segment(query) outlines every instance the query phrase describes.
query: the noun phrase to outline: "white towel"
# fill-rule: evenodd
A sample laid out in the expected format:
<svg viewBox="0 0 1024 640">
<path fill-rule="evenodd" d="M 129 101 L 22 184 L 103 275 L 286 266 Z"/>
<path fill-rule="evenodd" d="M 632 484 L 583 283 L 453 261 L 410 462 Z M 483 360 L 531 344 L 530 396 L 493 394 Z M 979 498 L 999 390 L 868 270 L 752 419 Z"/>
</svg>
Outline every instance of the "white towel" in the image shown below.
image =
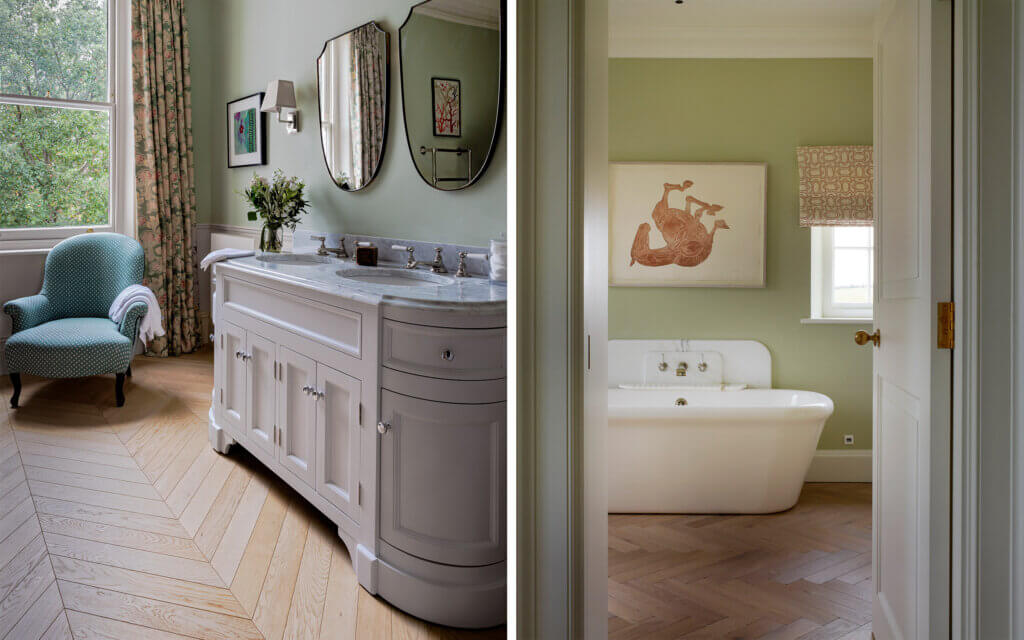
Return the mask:
<svg viewBox="0 0 1024 640">
<path fill-rule="evenodd" d="M 213 251 L 203 258 L 200 264 L 202 270 L 207 270 L 213 263 L 234 258 L 250 256 L 256 253 L 252 250 L 248 250 L 228 248 L 224 248 Z"/>
<path fill-rule="evenodd" d="M 142 302 L 147 303 L 147 311 L 140 322 L 139 331 L 139 337 L 146 345 L 154 336 L 164 336 L 165 332 L 162 326 L 162 316 L 160 308 L 154 294 L 149 288 L 142 285 L 132 285 L 127 287 L 116 297 L 109 310 L 108 314 L 111 320 L 119 325 L 130 307 L 135 303 Z"/>
</svg>

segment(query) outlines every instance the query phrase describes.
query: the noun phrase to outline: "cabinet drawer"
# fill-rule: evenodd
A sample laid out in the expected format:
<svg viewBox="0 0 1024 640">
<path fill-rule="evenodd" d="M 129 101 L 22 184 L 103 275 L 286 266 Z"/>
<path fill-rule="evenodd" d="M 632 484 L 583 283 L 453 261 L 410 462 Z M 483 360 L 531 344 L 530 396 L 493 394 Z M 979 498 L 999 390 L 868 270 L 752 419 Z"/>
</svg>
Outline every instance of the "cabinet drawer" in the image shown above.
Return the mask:
<svg viewBox="0 0 1024 640">
<path fill-rule="evenodd" d="M 506 329 L 455 329 L 408 324 L 385 319 L 382 324 L 382 366 L 414 374 L 440 378 L 466 380 L 487 380 L 504 378 L 506 366 Z"/>
<path fill-rule="evenodd" d="M 359 359 L 362 351 L 362 315 L 358 312 L 326 305 L 319 302 L 231 277 L 225 277 L 219 291 L 225 309 L 237 312 L 277 326 L 295 334 L 315 341 Z"/>
</svg>

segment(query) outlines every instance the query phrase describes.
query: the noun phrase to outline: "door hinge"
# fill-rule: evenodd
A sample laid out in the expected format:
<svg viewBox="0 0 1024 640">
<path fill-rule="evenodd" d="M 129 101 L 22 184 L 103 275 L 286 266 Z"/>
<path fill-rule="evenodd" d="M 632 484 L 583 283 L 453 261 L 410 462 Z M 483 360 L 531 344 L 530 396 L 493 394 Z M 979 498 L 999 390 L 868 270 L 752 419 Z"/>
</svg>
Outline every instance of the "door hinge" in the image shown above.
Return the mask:
<svg viewBox="0 0 1024 640">
<path fill-rule="evenodd" d="M 220 402 L 223 406 L 224 402 L 224 392 L 223 388 L 220 388 Z"/>
<path fill-rule="evenodd" d="M 357 483 L 357 505 L 361 507 L 362 501 L 362 487 L 361 483 Z"/>
<path fill-rule="evenodd" d="M 363 406 L 360 402 L 359 407 L 359 411 L 358 422 L 359 426 L 363 426 Z"/>
<path fill-rule="evenodd" d="M 955 303 L 951 302 L 939 302 L 937 309 L 937 347 L 940 349 L 953 349 L 955 346 Z"/>
<path fill-rule="evenodd" d="M 224 348 L 224 334 L 222 333 L 220 337 L 220 346 L 223 351 Z"/>
</svg>

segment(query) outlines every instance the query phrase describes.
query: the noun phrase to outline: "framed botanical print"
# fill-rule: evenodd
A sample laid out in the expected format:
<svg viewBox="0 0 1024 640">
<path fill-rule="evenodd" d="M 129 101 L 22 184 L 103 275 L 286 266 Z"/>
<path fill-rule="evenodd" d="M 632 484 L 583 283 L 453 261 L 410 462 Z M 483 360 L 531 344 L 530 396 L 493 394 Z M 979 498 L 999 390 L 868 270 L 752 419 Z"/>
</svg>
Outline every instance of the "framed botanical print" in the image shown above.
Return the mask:
<svg viewBox="0 0 1024 640">
<path fill-rule="evenodd" d="M 433 124 L 433 135 L 443 137 L 461 137 L 461 82 L 457 79 L 433 77 L 431 80 L 432 84 Z"/>
<path fill-rule="evenodd" d="M 611 163 L 609 199 L 609 273 L 611 286 L 700 287 L 764 287 L 766 283 L 766 229 L 767 165 L 763 163 L 627 163 Z"/>
<path fill-rule="evenodd" d="M 266 143 L 265 132 L 266 114 L 260 111 L 264 94 L 261 92 L 227 103 L 227 127 L 228 167 L 232 168 L 262 165 L 266 164 Z"/>
</svg>

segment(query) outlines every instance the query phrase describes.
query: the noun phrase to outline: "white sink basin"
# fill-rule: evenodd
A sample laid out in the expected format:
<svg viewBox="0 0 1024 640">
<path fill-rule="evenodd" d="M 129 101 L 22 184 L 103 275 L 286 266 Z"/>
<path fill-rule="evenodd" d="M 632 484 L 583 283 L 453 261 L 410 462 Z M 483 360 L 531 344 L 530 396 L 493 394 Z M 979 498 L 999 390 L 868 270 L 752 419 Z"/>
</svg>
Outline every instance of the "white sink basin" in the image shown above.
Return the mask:
<svg viewBox="0 0 1024 640">
<path fill-rule="evenodd" d="M 389 286 L 412 287 L 435 287 L 454 284 L 453 278 L 428 272 L 389 268 L 377 268 L 375 269 L 351 269 L 341 270 L 337 272 L 339 276 L 362 283 Z"/>
<path fill-rule="evenodd" d="M 331 263 L 333 261 L 331 257 L 312 254 L 270 253 L 261 254 L 257 253 L 254 258 L 261 262 L 272 264 L 307 265 L 318 265 Z"/>
</svg>

